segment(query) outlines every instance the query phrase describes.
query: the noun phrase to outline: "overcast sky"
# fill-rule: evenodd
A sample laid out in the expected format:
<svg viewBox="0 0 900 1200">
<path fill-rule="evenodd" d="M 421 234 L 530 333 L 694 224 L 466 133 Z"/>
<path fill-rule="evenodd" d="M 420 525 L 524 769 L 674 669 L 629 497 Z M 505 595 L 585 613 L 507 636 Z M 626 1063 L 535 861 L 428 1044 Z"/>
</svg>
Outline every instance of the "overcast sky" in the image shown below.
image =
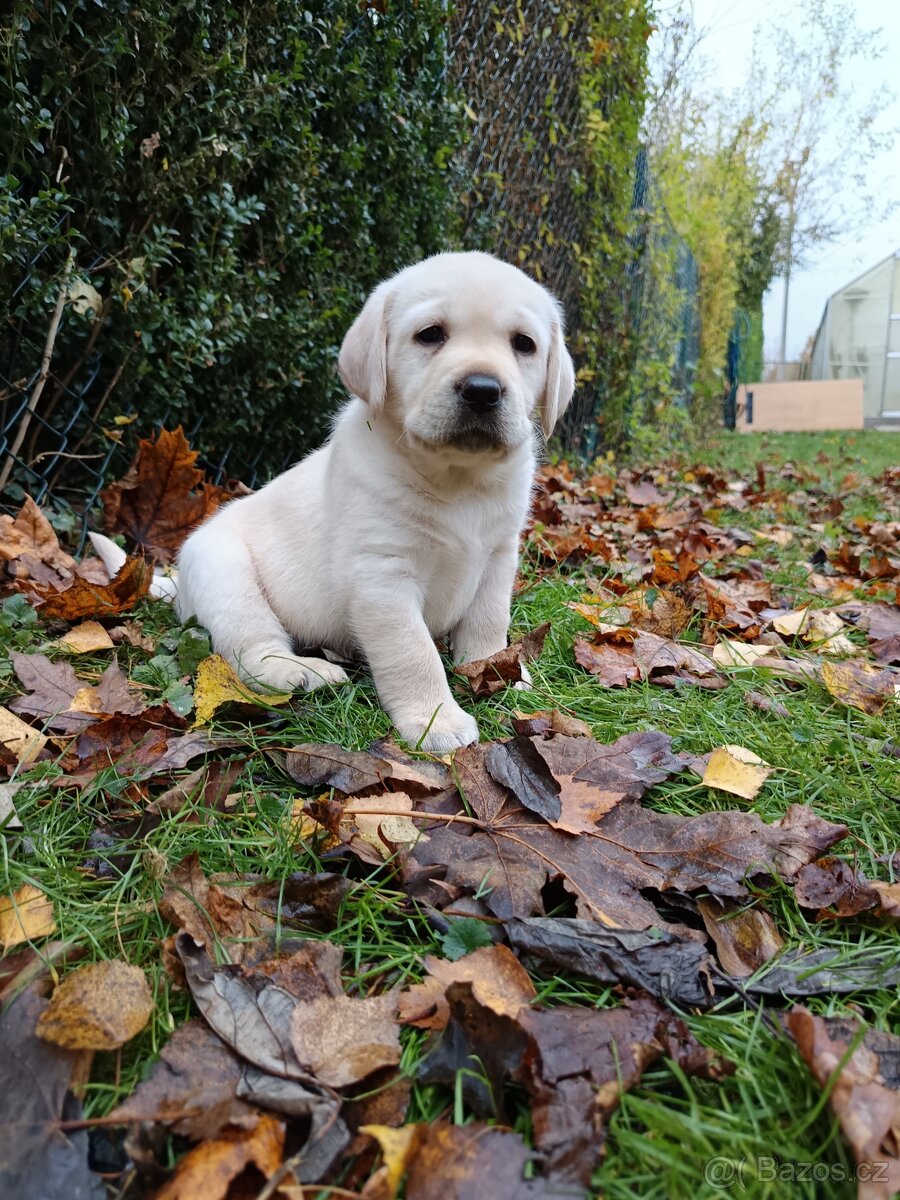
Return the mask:
<svg viewBox="0 0 900 1200">
<path fill-rule="evenodd" d="M 798 356 L 809 336 L 816 331 L 827 297 L 900 248 L 900 207 L 891 218 L 875 223 L 866 223 L 863 229 L 818 250 L 809 269 L 795 274 L 791 282 L 788 325 L 787 351 L 789 360 Z M 774 19 L 800 27 L 804 0 L 692 0 L 696 28 L 707 31 L 699 49 L 710 69 L 710 85 L 713 90 L 737 88 L 747 82 L 749 49 L 756 25 Z M 886 91 L 891 80 L 894 91 L 900 93 L 900 0 L 855 0 L 858 24 L 863 28 L 881 28 L 878 40 L 885 52 L 876 63 L 849 62 L 842 76 L 862 98 Z M 900 198 L 900 142 L 867 165 L 868 189 Z M 776 279 L 764 302 L 766 358 L 776 358 L 780 335 L 783 283 Z M 900 94 L 885 104 L 884 127 L 900 127 Z M 667 13 L 677 6 L 674 0 L 658 0 L 659 23 L 664 25 Z M 833 134 L 836 149 L 841 146 L 841 131 L 838 121 Z"/>
</svg>

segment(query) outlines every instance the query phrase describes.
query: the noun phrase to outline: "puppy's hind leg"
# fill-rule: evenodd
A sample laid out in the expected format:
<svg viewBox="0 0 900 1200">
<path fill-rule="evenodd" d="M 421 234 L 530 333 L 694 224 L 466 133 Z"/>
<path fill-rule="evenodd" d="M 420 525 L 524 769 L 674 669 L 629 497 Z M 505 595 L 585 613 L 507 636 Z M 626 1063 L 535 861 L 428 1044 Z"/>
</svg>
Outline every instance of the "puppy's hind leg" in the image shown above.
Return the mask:
<svg viewBox="0 0 900 1200">
<path fill-rule="evenodd" d="M 323 685 L 345 682 L 348 677 L 342 668 L 324 659 L 299 657 L 293 653 L 293 641 L 269 605 L 260 587 L 253 559 L 245 542 L 233 528 L 217 529 L 215 521 L 194 533 L 185 544 L 179 557 L 179 583 L 177 609 L 182 621 L 193 615 L 211 634 L 213 649 L 227 659 L 247 682 L 279 691 L 310 690 Z"/>
</svg>

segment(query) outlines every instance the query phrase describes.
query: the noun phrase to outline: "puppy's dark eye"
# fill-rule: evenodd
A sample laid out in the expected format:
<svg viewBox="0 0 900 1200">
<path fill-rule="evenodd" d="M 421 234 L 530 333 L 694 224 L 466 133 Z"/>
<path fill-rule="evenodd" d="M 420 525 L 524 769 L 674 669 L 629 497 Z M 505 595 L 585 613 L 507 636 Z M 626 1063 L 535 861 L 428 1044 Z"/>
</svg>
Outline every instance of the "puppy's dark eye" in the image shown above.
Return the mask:
<svg viewBox="0 0 900 1200">
<path fill-rule="evenodd" d="M 533 339 L 526 334 L 518 333 L 512 337 L 512 343 L 514 350 L 518 353 L 525 355 L 530 355 L 534 353 L 536 349 L 536 345 Z"/>
<path fill-rule="evenodd" d="M 439 325 L 432 325 L 420 331 L 415 335 L 415 339 L 419 344 L 426 345 L 440 345 L 447 340 L 446 332 L 443 326 Z"/>
</svg>

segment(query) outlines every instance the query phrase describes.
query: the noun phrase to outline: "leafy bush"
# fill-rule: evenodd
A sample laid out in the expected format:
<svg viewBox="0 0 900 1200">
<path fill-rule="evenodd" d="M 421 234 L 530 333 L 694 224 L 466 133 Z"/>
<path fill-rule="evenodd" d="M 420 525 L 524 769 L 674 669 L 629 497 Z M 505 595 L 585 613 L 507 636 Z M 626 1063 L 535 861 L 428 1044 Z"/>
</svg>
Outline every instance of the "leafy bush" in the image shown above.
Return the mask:
<svg viewBox="0 0 900 1200">
<path fill-rule="evenodd" d="M 333 371 L 338 344 L 363 296 L 381 276 L 446 244 L 452 234 L 453 154 L 461 138 L 460 110 L 451 98 L 442 102 L 446 8 L 441 0 L 388 4 L 353 0 L 164 0 L 141 6 L 127 0 L 14 0 L 3 19 L 0 133 L 0 284 L 6 296 L 21 284 L 0 342 L 0 367 L 25 378 L 35 370 L 69 248 L 78 302 L 69 307 L 54 354 L 54 377 L 90 387 L 89 404 L 107 414 L 137 410 L 142 429 L 161 419 L 202 427 L 201 441 L 210 456 L 236 442 L 247 460 L 262 450 L 264 465 L 275 469 L 321 440 L 341 390 Z M 48 387 L 46 397 L 55 423 L 66 421 L 73 399 Z"/>
</svg>

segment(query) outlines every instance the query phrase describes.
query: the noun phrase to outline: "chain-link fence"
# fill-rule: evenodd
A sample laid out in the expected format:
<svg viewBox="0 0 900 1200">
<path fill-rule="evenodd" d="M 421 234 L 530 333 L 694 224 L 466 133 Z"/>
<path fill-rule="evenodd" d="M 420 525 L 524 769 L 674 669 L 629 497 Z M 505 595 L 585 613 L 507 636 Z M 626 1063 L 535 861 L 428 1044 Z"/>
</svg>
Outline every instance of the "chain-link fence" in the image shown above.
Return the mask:
<svg viewBox="0 0 900 1200">
<path fill-rule="evenodd" d="M 587 239 L 584 217 L 590 203 L 590 172 L 583 161 L 582 106 L 573 49 L 585 31 L 575 26 L 559 37 L 552 8 L 537 0 L 498 3 L 470 0 L 457 6 L 447 28 L 444 90 L 464 105 L 469 133 L 455 177 L 465 180 L 460 200 L 462 244 L 489 250 L 523 266 L 551 288 L 564 304 L 569 331 L 578 331 L 582 319 L 580 249 Z M 127 469 L 138 437 L 149 431 L 127 422 L 134 409 L 115 392 L 126 361 L 113 366 L 106 355 L 103 312 L 85 337 L 83 316 L 77 353 L 67 352 L 63 369 L 51 354 L 46 380 L 42 383 L 42 364 L 48 356 L 47 329 L 8 318 L 0 364 L 0 484 L 0 507 L 12 511 L 27 491 L 82 545 L 103 484 Z M 644 155 L 640 153 L 635 166 L 634 210 L 654 220 L 636 220 L 628 266 L 621 277 L 603 280 L 621 299 L 622 318 L 643 347 L 658 347 L 663 361 L 674 351 L 671 388 L 687 404 L 698 345 L 697 264 L 673 229 L 655 195 Z M 582 384 L 567 418 L 564 444 L 588 457 L 600 449 L 598 416 L 603 380 Z M 244 452 L 238 440 L 204 464 L 216 480 L 233 476 L 252 486 L 279 467 L 269 448 L 264 471 L 259 471 L 260 450 Z M 662 297 L 657 274 L 661 245 L 676 283 L 679 310 L 671 312 L 671 286 Z M 186 431 L 197 449 L 205 450 L 202 415 Z M 73 319 L 72 304 L 65 305 L 56 339 L 61 344 Z M 45 249 L 38 247 L 28 270 L 35 270 Z M 111 251 L 95 247 L 97 262 Z M 30 285 L 27 272 L 15 290 Z"/>
</svg>

